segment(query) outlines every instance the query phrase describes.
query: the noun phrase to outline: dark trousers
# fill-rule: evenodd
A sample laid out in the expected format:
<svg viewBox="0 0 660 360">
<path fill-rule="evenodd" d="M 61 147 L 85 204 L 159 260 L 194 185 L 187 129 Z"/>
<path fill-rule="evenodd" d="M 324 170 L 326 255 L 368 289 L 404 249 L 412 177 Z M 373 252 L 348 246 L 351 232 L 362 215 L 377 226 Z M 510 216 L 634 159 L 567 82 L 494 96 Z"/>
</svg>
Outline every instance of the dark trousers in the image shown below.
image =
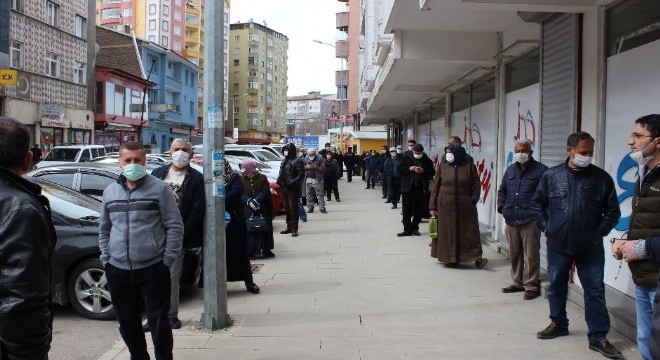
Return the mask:
<svg viewBox="0 0 660 360">
<path fill-rule="evenodd" d="M 388 189 L 387 200 L 394 205 L 400 202 L 401 192 L 401 177 L 393 177 L 388 180 Z"/>
<path fill-rule="evenodd" d="M 347 164 L 346 169 L 347 182 L 351 182 L 352 181 L 353 171 L 354 173 L 353 167 L 352 165 L 348 165 Z"/>
<path fill-rule="evenodd" d="M 382 185 L 382 194 L 383 198 L 386 198 L 388 195 L 388 190 L 389 184 L 384 172 L 381 171 Z"/>
<path fill-rule="evenodd" d="M 404 232 L 409 233 L 419 230 L 419 226 L 424 208 L 424 201 L 425 197 L 422 185 L 415 185 L 413 184 L 408 192 L 402 192 L 402 206 L 403 218 Z"/>
<path fill-rule="evenodd" d="M 340 199 L 338 189 L 338 180 L 335 178 L 325 178 L 324 181 L 324 191 L 328 200 L 330 200 L 332 196 L 333 192 L 335 196 L 335 200 L 336 200 Z"/>
<path fill-rule="evenodd" d="M 169 319 L 170 297 L 170 270 L 161 262 L 145 268 L 130 271 L 119 269 L 108 263 L 105 267 L 105 271 L 119 325 L 120 333 L 129 350 L 132 360 L 150 359 L 142 326 L 141 305 L 143 300 L 146 308 L 148 323 L 152 336 L 156 360 L 165 359 L 173 359 L 173 337 Z"/>
<path fill-rule="evenodd" d="M 569 322 L 566 310 L 570 265 L 575 261 L 578 275 L 584 291 L 585 317 L 588 327 L 588 341 L 597 342 L 605 338 L 610 329 L 610 321 L 605 299 L 604 270 L 605 260 L 602 252 L 569 255 L 548 247 L 547 252 L 548 271 L 550 276 L 550 284 L 548 288 L 548 298 L 550 309 L 550 318 L 560 325 L 567 327 Z"/>
<path fill-rule="evenodd" d="M 287 229 L 296 232 L 298 231 L 299 217 L 299 206 L 300 190 L 295 189 L 293 190 L 288 189 L 284 189 L 282 194 L 282 198 L 284 210 L 286 214 L 286 219 Z M 308 199 L 311 200 L 313 204 L 313 199 Z"/>
</svg>

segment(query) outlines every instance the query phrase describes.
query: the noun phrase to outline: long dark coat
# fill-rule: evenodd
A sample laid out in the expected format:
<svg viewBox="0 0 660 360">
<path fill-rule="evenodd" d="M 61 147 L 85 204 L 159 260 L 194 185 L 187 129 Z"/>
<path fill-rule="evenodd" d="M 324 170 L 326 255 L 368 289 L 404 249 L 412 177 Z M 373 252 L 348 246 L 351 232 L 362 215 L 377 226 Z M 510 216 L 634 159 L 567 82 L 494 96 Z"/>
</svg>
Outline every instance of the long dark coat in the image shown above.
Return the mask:
<svg viewBox="0 0 660 360">
<path fill-rule="evenodd" d="M 226 245 L 227 281 L 244 281 L 248 283 L 252 283 L 253 279 L 251 271 L 251 265 L 247 253 L 247 246 L 245 216 L 245 211 L 242 199 L 244 193 L 240 175 L 234 173 L 226 184 L 225 191 L 226 210 L 230 213 L 231 219 L 229 224 L 226 229 Z"/>
<path fill-rule="evenodd" d="M 479 175 L 471 157 L 467 156 L 464 162 L 459 166 L 443 162 L 438 165 L 432 188 L 429 209 L 438 211 L 438 239 L 432 243 L 432 256 L 444 263 L 458 263 L 474 261 L 482 257 L 482 251 L 476 204 L 480 197 L 481 189 Z"/>
<path fill-rule="evenodd" d="M 247 206 L 247 201 L 251 198 L 256 200 L 260 204 L 260 208 L 258 212 L 269 224 L 270 230 L 259 232 L 247 232 L 248 244 L 263 244 L 263 251 L 273 250 L 274 246 L 273 230 L 272 223 L 275 211 L 269 184 L 267 177 L 263 174 L 257 173 L 255 177 L 251 179 L 246 176 L 241 177 L 244 193 L 243 198 L 245 217 L 248 218 L 254 213 L 251 207 Z M 258 249 L 247 249 L 254 253 Z"/>
</svg>

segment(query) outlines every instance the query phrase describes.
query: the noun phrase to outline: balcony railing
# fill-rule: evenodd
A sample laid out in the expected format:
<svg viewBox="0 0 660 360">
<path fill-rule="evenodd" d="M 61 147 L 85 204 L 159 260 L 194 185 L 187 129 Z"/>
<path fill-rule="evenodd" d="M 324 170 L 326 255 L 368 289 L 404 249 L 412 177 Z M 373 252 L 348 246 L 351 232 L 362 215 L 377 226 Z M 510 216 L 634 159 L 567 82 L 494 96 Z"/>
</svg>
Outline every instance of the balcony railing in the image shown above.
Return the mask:
<svg viewBox="0 0 660 360">
<path fill-rule="evenodd" d="M 339 58 L 348 58 L 349 52 L 349 46 L 348 41 L 344 40 L 340 40 L 338 41 L 337 41 L 335 46 L 336 52 L 336 57 Z"/>
<path fill-rule="evenodd" d="M 349 23 L 349 12 L 340 12 L 336 14 L 336 28 L 341 31 L 348 31 Z"/>
</svg>

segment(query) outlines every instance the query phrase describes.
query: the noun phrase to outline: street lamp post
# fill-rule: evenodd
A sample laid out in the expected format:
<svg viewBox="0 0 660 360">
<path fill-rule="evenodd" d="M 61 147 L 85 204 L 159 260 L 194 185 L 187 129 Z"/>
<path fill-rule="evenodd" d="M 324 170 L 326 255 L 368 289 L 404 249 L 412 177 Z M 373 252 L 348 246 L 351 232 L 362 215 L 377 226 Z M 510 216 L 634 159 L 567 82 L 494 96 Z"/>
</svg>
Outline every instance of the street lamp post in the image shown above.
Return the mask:
<svg viewBox="0 0 660 360">
<path fill-rule="evenodd" d="M 344 58 L 340 56 L 340 63 L 341 61 L 340 70 L 340 89 L 338 92 L 340 104 L 340 109 L 339 113 L 340 117 L 340 148 L 343 153 L 344 150 L 344 142 L 343 129 L 344 125 L 343 102 L 343 91 L 344 83 L 343 85 L 344 79 Z M 329 43 L 323 42 L 319 40 L 312 40 L 316 43 L 326 45 L 331 47 L 336 50 L 336 46 Z"/>
</svg>

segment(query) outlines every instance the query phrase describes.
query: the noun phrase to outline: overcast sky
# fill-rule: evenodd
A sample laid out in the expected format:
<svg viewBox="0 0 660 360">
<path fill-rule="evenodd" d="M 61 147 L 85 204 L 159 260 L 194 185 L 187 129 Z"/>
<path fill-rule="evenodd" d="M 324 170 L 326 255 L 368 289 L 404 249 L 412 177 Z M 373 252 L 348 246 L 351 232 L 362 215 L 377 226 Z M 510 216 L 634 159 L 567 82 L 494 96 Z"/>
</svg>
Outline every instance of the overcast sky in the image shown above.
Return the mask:
<svg viewBox="0 0 660 360">
<path fill-rule="evenodd" d="M 336 13 L 346 9 L 345 5 L 335 0 L 231 0 L 230 15 L 230 23 L 253 21 L 262 24 L 265 20 L 266 26 L 289 37 L 288 64 L 288 96 L 303 95 L 311 91 L 320 91 L 325 94 L 335 94 L 334 72 L 340 69 L 341 64 L 335 56 L 335 52 L 332 47 L 312 42 L 315 39 L 332 44 L 338 39 L 339 33 L 336 29 Z"/>
</svg>

